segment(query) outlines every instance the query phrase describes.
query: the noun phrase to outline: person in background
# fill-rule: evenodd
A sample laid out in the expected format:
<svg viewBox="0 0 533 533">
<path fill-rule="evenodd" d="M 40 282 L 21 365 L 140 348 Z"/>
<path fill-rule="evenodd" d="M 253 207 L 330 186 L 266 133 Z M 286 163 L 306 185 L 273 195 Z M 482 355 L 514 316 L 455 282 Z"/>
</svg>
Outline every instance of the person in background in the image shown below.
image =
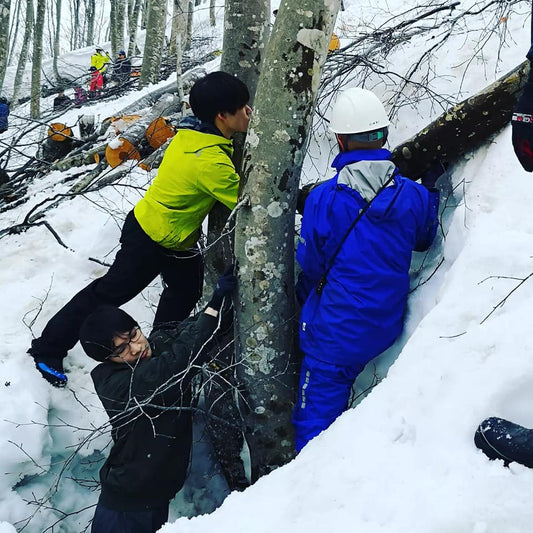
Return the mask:
<svg viewBox="0 0 533 533">
<path fill-rule="evenodd" d="M 87 93 L 85 89 L 79 85 L 77 85 L 74 90 L 74 103 L 76 107 L 80 107 L 87 99 Z"/>
<path fill-rule="evenodd" d="M 10 102 L 4 97 L 0 97 L 0 134 L 8 130 L 8 118 L 10 111 Z"/>
<path fill-rule="evenodd" d="M 95 68 L 102 74 L 104 83 L 108 65 L 110 61 L 110 58 L 107 52 L 105 52 L 103 48 L 97 47 L 94 54 L 91 57 L 91 61 L 90 66 Z"/>
<path fill-rule="evenodd" d="M 223 321 L 219 315 L 225 298 L 229 297 L 238 284 L 231 267 L 219 279 L 212 297 L 203 312 L 182 322 L 177 329 L 155 331 L 146 339 L 136 320 L 122 310 L 113 306 L 101 306 L 86 318 L 80 329 L 80 342 L 87 355 L 100 363 L 90 372 L 96 392 L 110 419 L 113 444 L 108 457 L 100 471 L 101 492 L 92 524 L 92 533 L 154 533 L 168 520 L 169 502 L 182 487 L 187 474 L 192 442 L 192 413 L 193 401 L 190 386 L 192 378 L 200 372 L 203 364 L 216 357 L 217 349 L 211 350 L 220 329 L 219 325 L 231 321 L 231 309 L 225 312 Z"/>
<path fill-rule="evenodd" d="M 71 104 L 72 103 L 70 98 L 64 94 L 64 89 L 60 88 L 57 95 L 54 99 L 53 103 L 53 107 L 54 111 L 59 111 L 68 108 Z"/>
<path fill-rule="evenodd" d="M 118 56 L 113 66 L 113 79 L 121 85 L 125 83 L 130 79 L 131 69 L 131 64 L 130 60 L 126 56 L 124 49 L 118 52 Z"/>
<path fill-rule="evenodd" d="M 91 66 L 89 70 L 91 74 L 91 77 L 89 83 L 89 98 L 96 98 L 100 96 L 102 92 L 104 82 L 102 73 L 95 67 Z"/>
<path fill-rule="evenodd" d="M 189 99 L 192 111 L 201 122 L 195 129 L 179 129 L 166 150 L 157 174 L 144 196 L 126 217 L 120 240 L 121 246 L 107 273 L 84 288 L 50 319 L 39 338 L 34 339 L 28 351 L 41 375 L 55 386 L 65 386 L 68 380 L 63 368 L 63 361 L 70 349 L 76 344 L 81 324 L 92 311 L 102 304 L 120 306 L 135 297 L 160 274 L 163 280 L 163 289 L 154 319 L 154 327 L 186 319 L 202 294 L 203 272 L 203 260 L 198 245 L 202 223 L 218 200 L 232 210 L 237 202 L 239 178 L 231 159 L 233 151 L 231 138 L 235 132 L 246 132 L 250 120 L 249 93 L 245 84 L 232 75 L 220 71 L 211 73 L 196 81 L 191 90 Z"/>
<path fill-rule="evenodd" d="M 371 91 L 352 87 L 340 94 L 332 110 L 330 129 L 336 136 L 339 152 L 331 165 L 338 171 L 334 177 L 312 189 L 306 201 L 297 253 L 297 259 L 302 269 L 296 288 L 298 302 L 302 305 L 299 338 L 303 354 L 297 403 L 293 415 L 296 448 L 298 452 L 314 437 L 329 426 L 347 408 L 353 382 L 366 364 L 392 345 L 402 331 L 409 286 L 409 271 L 412 252 L 427 250 L 436 235 L 439 194 L 432 183 L 426 183 L 430 190 L 401 175 L 391 160 L 391 153 L 384 148 L 388 135 L 389 119 L 381 102 Z"/>
</svg>

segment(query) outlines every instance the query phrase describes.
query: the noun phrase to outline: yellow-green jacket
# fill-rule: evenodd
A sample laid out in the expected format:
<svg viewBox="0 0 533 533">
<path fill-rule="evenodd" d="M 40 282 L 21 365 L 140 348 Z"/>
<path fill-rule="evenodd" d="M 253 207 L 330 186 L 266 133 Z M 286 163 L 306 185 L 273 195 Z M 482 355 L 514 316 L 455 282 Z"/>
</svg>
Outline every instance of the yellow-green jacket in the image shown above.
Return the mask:
<svg viewBox="0 0 533 533">
<path fill-rule="evenodd" d="M 102 73 L 106 72 L 107 65 L 109 62 L 109 57 L 100 53 L 96 53 L 91 56 L 91 66 L 93 66 Z"/>
<path fill-rule="evenodd" d="M 134 208 L 134 214 L 141 227 L 151 239 L 168 249 L 181 250 L 192 247 L 198 239 L 203 221 L 218 200 L 232 210 L 237 202 L 239 183 L 239 177 L 231 160 L 233 152 L 232 141 L 222 136 L 188 129 L 180 129 L 167 149 L 157 175 L 145 195 Z"/>
</svg>

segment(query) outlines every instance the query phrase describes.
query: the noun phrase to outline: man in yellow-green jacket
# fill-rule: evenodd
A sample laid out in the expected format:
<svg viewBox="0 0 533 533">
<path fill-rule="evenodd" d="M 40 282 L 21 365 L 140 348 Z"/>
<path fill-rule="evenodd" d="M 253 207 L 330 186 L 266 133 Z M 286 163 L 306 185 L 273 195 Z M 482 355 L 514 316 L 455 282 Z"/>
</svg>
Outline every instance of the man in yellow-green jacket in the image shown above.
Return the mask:
<svg viewBox="0 0 533 533">
<path fill-rule="evenodd" d="M 126 217 L 120 240 L 121 246 L 112 265 L 104 276 L 95 280 L 77 294 L 55 315 L 50 319 L 39 338 L 33 339 L 29 352 L 42 376 L 55 386 L 65 386 L 68 381 L 63 369 L 63 359 L 78 340 L 79 329 L 85 318 L 99 305 L 123 305 L 138 294 L 160 274 L 163 280 L 163 289 L 153 324 L 161 328 L 163 324 L 182 320 L 188 316 L 201 295 L 203 276 L 203 261 L 197 243 L 203 221 L 218 200 L 232 210 L 237 202 L 239 179 L 231 159 L 233 152 L 231 137 L 237 132 L 246 132 L 250 118 L 249 93 L 245 84 L 229 74 L 218 71 L 209 74 L 195 83 L 190 92 L 189 100 L 193 113 L 201 121 L 195 129 L 180 129 L 167 149 L 157 175 L 143 198 Z"/>
</svg>

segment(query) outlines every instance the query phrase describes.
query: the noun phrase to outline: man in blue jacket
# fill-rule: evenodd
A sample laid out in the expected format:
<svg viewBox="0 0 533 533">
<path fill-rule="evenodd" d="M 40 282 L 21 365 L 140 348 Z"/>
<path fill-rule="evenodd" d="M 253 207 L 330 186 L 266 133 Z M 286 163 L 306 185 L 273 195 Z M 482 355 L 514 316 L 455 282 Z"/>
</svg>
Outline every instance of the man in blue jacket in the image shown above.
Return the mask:
<svg viewBox="0 0 533 533">
<path fill-rule="evenodd" d="M 412 251 L 424 251 L 429 247 L 436 233 L 439 196 L 437 190 L 430 190 L 401 175 L 391 160 L 391 153 L 383 147 L 387 139 L 389 121 L 383 105 L 373 93 L 365 89 L 351 88 L 341 94 L 333 107 L 330 129 L 335 133 L 340 151 L 331 165 L 337 170 L 336 176 L 312 190 L 306 202 L 297 257 L 302 269 L 296 288 L 297 297 L 302 307 L 300 323 L 300 347 L 304 354 L 300 375 L 298 400 L 293 416 L 297 451 L 328 426 L 346 409 L 354 380 L 367 363 L 392 345 L 401 332 L 409 287 L 409 271 Z"/>
</svg>

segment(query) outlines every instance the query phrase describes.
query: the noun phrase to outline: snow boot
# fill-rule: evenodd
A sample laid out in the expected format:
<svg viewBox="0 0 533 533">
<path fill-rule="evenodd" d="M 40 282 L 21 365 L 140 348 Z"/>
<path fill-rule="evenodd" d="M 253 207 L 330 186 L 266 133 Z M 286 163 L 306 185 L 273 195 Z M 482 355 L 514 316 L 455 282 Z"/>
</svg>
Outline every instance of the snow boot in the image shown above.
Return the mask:
<svg viewBox="0 0 533 533">
<path fill-rule="evenodd" d="M 513 461 L 528 467 L 533 468 L 533 429 L 529 429 L 504 419 L 494 417 L 490 417 L 482 422 L 476 430 L 474 441 L 476 445 L 490 460 L 499 459 L 504 461 L 506 467 Z"/>
</svg>

